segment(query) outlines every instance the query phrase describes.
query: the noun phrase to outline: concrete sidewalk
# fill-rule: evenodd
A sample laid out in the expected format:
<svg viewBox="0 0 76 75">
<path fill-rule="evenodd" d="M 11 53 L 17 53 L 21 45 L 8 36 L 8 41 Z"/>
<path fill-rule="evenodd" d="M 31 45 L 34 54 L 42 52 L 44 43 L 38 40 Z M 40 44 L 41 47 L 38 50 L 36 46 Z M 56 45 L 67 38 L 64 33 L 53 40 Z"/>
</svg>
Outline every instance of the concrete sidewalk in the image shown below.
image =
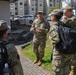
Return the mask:
<svg viewBox="0 0 76 75">
<path fill-rule="evenodd" d="M 33 64 L 33 62 L 21 54 L 19 50 L 22 48 L 20 46 L 16 46 L 17 49 L 20 55 L 20 57 L 22 65 L 24 71 L 24 75 L 53 75 L 51 74 L 47 71 L 40 67 L 35 64 Z"/>
</svg>

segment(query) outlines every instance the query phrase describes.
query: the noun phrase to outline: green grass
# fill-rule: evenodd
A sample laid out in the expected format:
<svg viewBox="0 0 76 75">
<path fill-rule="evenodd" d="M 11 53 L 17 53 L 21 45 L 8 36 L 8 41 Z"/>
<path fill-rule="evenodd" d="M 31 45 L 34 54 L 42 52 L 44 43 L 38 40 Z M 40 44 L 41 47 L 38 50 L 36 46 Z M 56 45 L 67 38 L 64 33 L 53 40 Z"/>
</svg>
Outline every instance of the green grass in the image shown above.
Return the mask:
<svg viewBox="0 0 76 75">
<path fill-rule="evenodd" d="M 50 40 L 48 39 L 46 42 L 45 55 L 43 59 L 44 60 L 42 65 L 40 66 L 44 68 L 43 69 L 49 70 L 48 71 L 53 73 L 52 69 L 51 68 L 51 62 L 50 57 L 51 59 L 51 54 L 52 48 Z M 26 47 L 22 50 L 22 54 L 23 54 L 28 58 L 33 61 L 35 60 L 35 57 L 36 59 L 34 52 L 33 54 L 32 44 L 30 44 L 30 45 Z"/>
</svg>

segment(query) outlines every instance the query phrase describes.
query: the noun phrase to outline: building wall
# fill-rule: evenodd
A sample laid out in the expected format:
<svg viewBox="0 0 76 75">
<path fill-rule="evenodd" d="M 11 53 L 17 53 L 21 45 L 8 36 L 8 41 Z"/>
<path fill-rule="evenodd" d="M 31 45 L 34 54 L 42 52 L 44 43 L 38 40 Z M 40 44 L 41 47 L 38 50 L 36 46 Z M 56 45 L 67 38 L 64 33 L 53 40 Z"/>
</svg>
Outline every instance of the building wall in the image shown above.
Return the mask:
<svg viewBox="0 0 76 75">
<path fill-rule="evenodd" d="M 43 11 L 43 6 L 44 0 L 38 0 L 38 11 Z"/>
<path fill-rule="evenodd" d="M 27 14 L 31 14 L 36 15 L 36 14 L 38 11 L 42 11 L 47 15 L 48 14 L 48 10 L 53 6 L 55 6 L 58 2 L 58 0 L 18 0 L 17 5 L 14 6 L 18 9 L 14 11 L 16 12 L 14 13 L 18 13 L 18 15 L 22 15 L 20 14 L 22 11 L 23 15 Z M 22 4 L 24 5 L 20 5 L 20 2 L 24 3 Z"/>
<path fill-rule="evenodd" d="M 18 0 L 18 15 L 24 15 L 24 0 Z"/>
<path fill-rule="evenodd" d="M 9 1 L 0 1 L 0 20 L 5 20 L 10 27 L 10 5 Z"/>
<path fill-rule="evenodd" d="M 15 15 L 18 15 L 18 2 L 17 1 L 13 4 L 15 4 Z"/>
<path fill-rule="evenodd" d="M 15 3 L 10 3 L 10 13 L 11 15 L 15 15 Z"/>
<path fill-rule="evenodd" d="M 24 0 L 24 14 L 28 14 L 28 4 L 27 0 Z"/>
<path fill-rule="evenodd" d="M 44 2 L 43 1 L 45 0 L 28 0 L 28 11 L 29 9 L 28 13 L 30 14 L 37 15 L 35 14 L 39 11 L 45 11 L 43 10 Z"/>
<path fill-rule="evenodd" d="M 63 0 L 62 3 L 62 8 L 64 8 L 68 5 L 71 5 L 71 0 Z"/>
<path fill-rule="evenodd" d="M 47 15 L 48 15 L 48 11 L 52 8 L 51 7 L 56 5 L 57 3 L 58 5 L 58 0 L 43 0 L 45 1 L 44 5 L 45 3 L 44 8 L 44 10 L 46 14 Z"/>
<path fill-rule="evenodd" d="M 34 0 L 28 0 L 28 11 L 29 9 L 28 14 L 31 14 L 35 15 L 36 13 L 37 6 L 36 5 L 36 1 Z"/>
</svg>

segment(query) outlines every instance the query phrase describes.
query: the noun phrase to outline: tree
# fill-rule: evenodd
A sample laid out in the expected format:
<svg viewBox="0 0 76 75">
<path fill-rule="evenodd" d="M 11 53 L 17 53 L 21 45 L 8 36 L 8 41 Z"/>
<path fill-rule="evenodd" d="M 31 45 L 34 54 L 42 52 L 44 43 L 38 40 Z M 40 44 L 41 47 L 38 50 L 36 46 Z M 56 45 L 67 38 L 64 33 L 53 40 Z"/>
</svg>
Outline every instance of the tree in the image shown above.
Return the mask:
<svg viewBox="0 0 76 75">
<path fill-rule="evenodd" d="M 59 5 L 57 3 L 56 5 L 51 7 L 48 11 L 48 15 L 49 14 L 55 9 L 58 9 L 59 7 L 58 8 Z M 60 2 L 60 9 L 62 6 L 62 2 Z"/>
</svg>

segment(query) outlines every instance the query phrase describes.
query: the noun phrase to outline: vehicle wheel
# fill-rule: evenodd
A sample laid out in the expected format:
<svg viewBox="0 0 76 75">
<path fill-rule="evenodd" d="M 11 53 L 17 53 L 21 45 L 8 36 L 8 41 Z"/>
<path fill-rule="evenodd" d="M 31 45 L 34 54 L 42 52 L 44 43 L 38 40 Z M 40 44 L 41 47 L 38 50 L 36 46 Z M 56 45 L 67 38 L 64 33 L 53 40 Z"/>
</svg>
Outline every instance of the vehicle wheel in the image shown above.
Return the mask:
<svg viewBox="0 0 76 75">
<path fill-rule="evenodd" d="M 34 21 L 30 20 L 29 23 L 32 24 L 33 22 Z"/>
<path fill-rule="evenodd" d="M 19 25 L 20 23 L 17 19 L 15 22 L 16 25 Z"/>
</svg>

